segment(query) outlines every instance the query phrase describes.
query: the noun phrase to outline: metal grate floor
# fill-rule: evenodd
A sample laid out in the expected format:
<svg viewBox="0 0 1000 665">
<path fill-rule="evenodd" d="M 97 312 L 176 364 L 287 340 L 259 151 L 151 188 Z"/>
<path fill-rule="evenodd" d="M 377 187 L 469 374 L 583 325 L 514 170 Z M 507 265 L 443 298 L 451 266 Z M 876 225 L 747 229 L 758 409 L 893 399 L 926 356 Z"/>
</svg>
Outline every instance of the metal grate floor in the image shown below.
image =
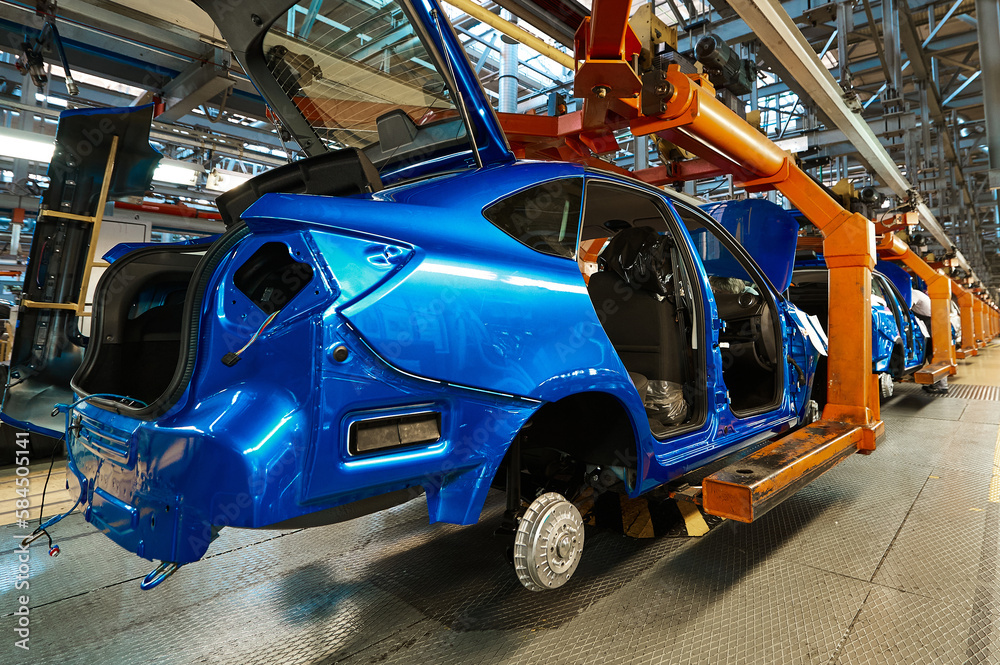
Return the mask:
<svg viewBox="0 0 1000 665">
<path fill-rule="evenodd" d="M 723 521 L 702 538 L 670 537 L 634 540 L 608 530 L 589 529 L 583 563 L 566 589 L 534 594 L 521 589 L 504 557 L 504 543 L 491 537 L 502 510 L 502 495 L 492 494 L 481 523 L 470 527 L 428 526 L 422 499 L 345 524 L 311 530 L 275 532 L 223 531 L 206 559 L 188 566 L 155 591 L 142 593 L 137 584 L 152 565 L 118 548 L 75 514 L 53 533 L 64 552 L 57 560 L 46 557 L 42 545 L 31 549 L 31 652 L 15 649 L 10 629 L 0 644 L 0 663 L 322 664 L 331 663 L 627 663 L 716 664 L 1000 663 L 1000 477 L 994 477 L 1000 407 L 996 401 L 963 397 L 942 400 L 905 389 L 883 407 L 888 432 L 873 455 L 847 460 L 752 525 Z M 16 606 L 14 545 L 20 529 L 0 526 L 0 613 L 10 628 Z"/>
<path fill-rule="evenodd" d="M 934 395 L 923 391 L 922 386 L 912 383 L 896 383 L 894 389 L 896 394 L 911 394 L 922 393 L 931 397 L 935 396 L 971 400 L 1000 401 L 1000 386 L 977 385 L 969 384 L 950 383 L 948 394 Z"/>
</svg>

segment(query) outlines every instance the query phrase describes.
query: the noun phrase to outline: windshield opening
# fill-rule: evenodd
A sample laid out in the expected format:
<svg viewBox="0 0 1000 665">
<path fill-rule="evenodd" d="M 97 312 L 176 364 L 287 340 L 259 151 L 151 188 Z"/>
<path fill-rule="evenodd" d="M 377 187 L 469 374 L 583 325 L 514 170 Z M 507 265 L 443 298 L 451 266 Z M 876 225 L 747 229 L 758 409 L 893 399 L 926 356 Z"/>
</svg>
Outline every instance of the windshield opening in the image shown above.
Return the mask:
<svg viewBox="0 0 1000 665">
<path fill-rule="evenodd" d="M 395 0 L 314 0 L 293 6 L 270 27 L 261 44 L 267 68 L 298 111 L 329 149 L 356 148 L 363 150 L 382 173 L 472 149 L 466 128 L 439 62 L 431 53 L 402 4 Z M 454 170 L 454 163 L 441 164 L 437 170 Z"/>
</svg>

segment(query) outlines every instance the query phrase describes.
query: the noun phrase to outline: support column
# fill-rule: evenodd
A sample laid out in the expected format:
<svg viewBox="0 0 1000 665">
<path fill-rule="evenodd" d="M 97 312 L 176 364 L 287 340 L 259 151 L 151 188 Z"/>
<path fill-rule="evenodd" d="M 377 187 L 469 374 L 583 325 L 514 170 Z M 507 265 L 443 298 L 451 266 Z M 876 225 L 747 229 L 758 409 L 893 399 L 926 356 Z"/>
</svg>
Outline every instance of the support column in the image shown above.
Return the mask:
<svg viewBox="0 0 1000 665">
<path fill-rule="evenodd" d="M 901 93 L 902 68 L 901 55 L 899 18 L 897 0 L 883 0 L 882 4 L 883 14 L 882 21 L 885 57 L 890 76 L 883 98 L 888 104 L 894 106 L 898 104 Z"/>
<path fill-rule="evenodd" d="M 839 82 L 842 88 L 847 90 L 852 88 L 851 76 L 848 64 L 848 38 L 854 27 L 854 0 L 843 0 L 837 4 L 837 27 Z"/>
<path fill-rule="evenodd" d="M 9 253 L 15 257 L 20 257 L 20 240 L 25 214 L 25 208 L 15 208 L 12 212 L 10 248 Z"/>
<path fill-rule="evenodd" d="M 985 346 L 989 342 L 989 338 L 987 328 L 987 316 L 988 308 L 983 302 L 981 312 L 981 328 L 983 344 Z"/>
<path fill-rule="evenodd" d="M 633 138 L 634 166 L 635 171 L 646 169 L 649 165 L 649 136 L 636 136 Z"/>
<path fill-rule="evenodd" d="M 500 54 L 499 97 L 498 111 L 502 113 L 517 113 L 518 73 L 518 43 L 506 35 L 501 35 L 502 46 Z M 509 22 L 513 19 L 509 11 L 504 9 L 501 13 L 501 18 Z"/>
<path fill-rule="evenodd" d="M 974 318 L 974 298 L 970 292 L 963 290 L 958 293 L 958 298 L 961 316 L 962 336 L 961 342 L 962 350 L 968 355 L 978 355 L 976 340 Z"/>
<path fill-rule="evenodd" d="M 954 347 L 952 343 L 950 320 L 951 280 L 943 275 L 927 280 L 927 293 L 931 301 L 931 334 L 933 346 L 932 359 L 932 364 L 945 363 L 951 365 L 950 374 L 954 375 L 956 371 L 956 359 Z"/>
<path fill-rule="evenodd" d="M 824 419 L 854 423 L 865 426 L 861 450 L 874 450 L 875 442 L 882 429 L 876 377 L 872 374 L 870 362 L 858 362 L 859 358 L 870 359 L 872 355 L 871 312 L 870 298 L 872 271 L 875 265 L 875 237 L 873 224 L 861 215 L 844 211 L 822 229 L 825 236 L 823 250 L 829 270 L 829 288 L 830 300 L 828 330 L 838 332 L 829 336 L 827 383 L 827 402 L 823 414 Z"/>
<path fill-rule="evenodd" d="M 982 301 L 974 297 L 973 310 L 974 314 L 973 319 L 973 324 L 976 340 L 976 348 L 984 348 L 987 340 L 984 332 L 983 319 L 983 311 L 984 307 Z"/>
</svg>

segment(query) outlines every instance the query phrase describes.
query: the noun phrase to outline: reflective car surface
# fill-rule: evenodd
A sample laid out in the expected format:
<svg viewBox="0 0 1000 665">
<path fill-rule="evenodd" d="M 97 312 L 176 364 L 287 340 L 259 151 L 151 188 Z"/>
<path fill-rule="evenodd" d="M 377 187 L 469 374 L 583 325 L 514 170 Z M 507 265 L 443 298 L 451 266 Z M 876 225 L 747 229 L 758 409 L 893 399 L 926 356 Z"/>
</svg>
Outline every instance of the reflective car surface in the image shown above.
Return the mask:
<svg viewBox="0 0 1000 665">
<path fill-rule="evenodd" d="M 425 494 L 430 522 L 475 523 L 491 485 L 512 487 L 507 461 L 514 447 L 527 501 L 554 488 L 568 496 L 597 476 L 602 487 L 635 496 L 803 421 L 823 341 L 801 311 L 782 296 L 791 277 L 796 226 L 762 227 L 768 217 L 737 209 L 706 212 L 634 180 L 574 165 L 515 161 L 457 39 L 433 2 L 328 2 L 254 9 L 254 21 L 232 21 L 228 38 L 249 73 L 305 153 L 302 159 L 255 178 L 218 199 L 229 230 L 202 244 L 139 247 L 116 252 L 95 293 L 92 341 L 71 386 L 82 401 L 68 408 L 70 470 L 87 519 L 121 546 L 143 557 L 181 565 L 203 557 L 219 529 L 310 526 L 340 521 Z M 200 3 L 215 17 L 237 10 L 207 1 Z M 774 242 L 749 242 L 766 231 Z"/>
</svg>

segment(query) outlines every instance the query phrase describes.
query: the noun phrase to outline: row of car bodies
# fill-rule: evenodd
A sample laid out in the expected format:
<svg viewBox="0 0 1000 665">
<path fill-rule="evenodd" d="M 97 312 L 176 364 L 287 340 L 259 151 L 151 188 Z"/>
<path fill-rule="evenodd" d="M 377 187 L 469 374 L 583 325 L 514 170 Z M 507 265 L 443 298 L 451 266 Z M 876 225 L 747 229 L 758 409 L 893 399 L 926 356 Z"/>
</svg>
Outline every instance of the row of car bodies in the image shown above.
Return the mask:
<svg viewBox="0 0 1000 665">
<path fill-rule="evenodd" d="M 891 395 L 891 380 L 898 380 L 922 367 L 927 359 L 929 334 L 925 325 L 910 309 L 912 287 L 907 273 L 893 263 L 880 261 L 873 272 L 871 285 L 872 321 L 872 372 L 882 378 L 881 389 L 884 397 Z M 820 319 L 824 326 L 828 307 L 835 306 L 835 295 L 828 293 L 826 265 L 821 255 L 810 259 L 797 260 L 789 296 L 799 307 Z"/>
<path fill-rule="evenodd" d="M 819 357 L 827 351 L 821 327 L 788 299 L 798 224 L 775 206 L 760 200 L 719 205 L 708 211 L 633 179 L 573 164 L 516 161 L 458 40 L 435 1 L 390 0 L 378 6 L 328 0 L 304 8 L 292 3 L 203 1 L 246 70 L 303 151 L 302 159 L 258 176 L 218 199 L 228 231 L 197 243 L 120 247 L 104 257 L 111 263 L 96 288 L 91 335 L 70 387 L 80 401 L 64 407 L 71 490 L 84 506 L 85 517 L 121 546 L 145 558 L 181 565 L 202 558 L 221 527 L 275 528 L 335 523 L 425 494 L 431 522 L 476 523 L 491 485 L 532 504 L 557 482 L 567 498 L 597 476 L 602 487 L 637 496 L 817 417 L 810 396 Z M 52 429 L 52 421 L 27 423 L 3 413 L 8 423 Z M 600 247 L 589 270 L 581 247 Z"/>
</svg>

